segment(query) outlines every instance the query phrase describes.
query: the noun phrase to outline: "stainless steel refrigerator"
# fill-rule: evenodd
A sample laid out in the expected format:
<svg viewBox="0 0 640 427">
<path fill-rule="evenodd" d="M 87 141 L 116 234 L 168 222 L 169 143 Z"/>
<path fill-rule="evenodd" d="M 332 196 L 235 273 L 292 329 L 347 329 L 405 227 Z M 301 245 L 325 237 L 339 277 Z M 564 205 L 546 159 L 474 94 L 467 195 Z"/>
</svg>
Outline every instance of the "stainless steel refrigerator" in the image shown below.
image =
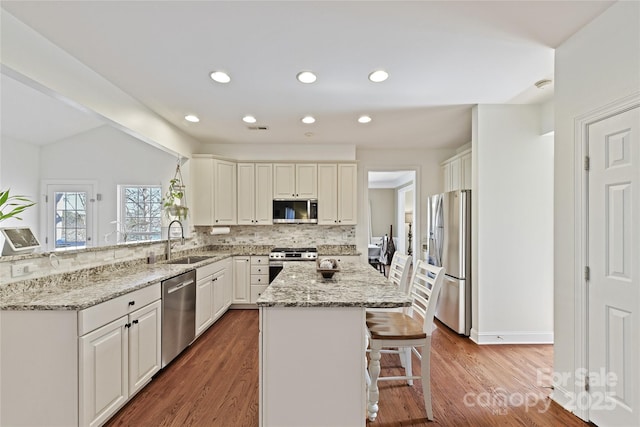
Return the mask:
<svg viewBox="0 0 640 427">
<path fill-rule="evenodd" d="M 458 333 L 469 336 L 471 328 L 471 190 L 460 190 L 431 196 L 428 198 L 427 221 L 427 247 L 428 263 L 445 267 L 445 277 L 437 304 L 435 316 L 442 322 Z"/>
</svg>

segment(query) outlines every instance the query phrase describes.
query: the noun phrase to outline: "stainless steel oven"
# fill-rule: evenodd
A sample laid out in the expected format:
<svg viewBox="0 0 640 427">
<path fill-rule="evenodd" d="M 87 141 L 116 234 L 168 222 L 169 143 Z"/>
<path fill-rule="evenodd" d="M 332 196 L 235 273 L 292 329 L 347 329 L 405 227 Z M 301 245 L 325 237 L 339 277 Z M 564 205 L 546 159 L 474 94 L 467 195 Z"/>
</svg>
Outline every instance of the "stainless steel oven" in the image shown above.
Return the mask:
<svg viewBox="0 0 640 427">
<path fill-rule="evenodd" d="M 274 248 L 269 255 L 269 283 L 271 283 L 283 268 L 283 262 L 288 261 L 311 261 L 315 262 L 317 258 L 317 248 Z"/>
</svg>

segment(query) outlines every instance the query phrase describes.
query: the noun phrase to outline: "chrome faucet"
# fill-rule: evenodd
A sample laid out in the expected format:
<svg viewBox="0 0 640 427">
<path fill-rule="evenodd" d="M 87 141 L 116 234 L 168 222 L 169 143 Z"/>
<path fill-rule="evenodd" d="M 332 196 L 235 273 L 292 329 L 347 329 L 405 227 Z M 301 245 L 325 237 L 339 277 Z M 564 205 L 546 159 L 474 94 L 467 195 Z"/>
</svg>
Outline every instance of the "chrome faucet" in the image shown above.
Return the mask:
<svg viewBox="0 0 640 427">
<path fill-rule="evenodd" d="M 172 247 L 171 240 L 171 228 L 174 223 L 178 223 L 180 227 L 181 231 L 181 244 L 184 245 L 184 231 L 182 223 L 178 220 L 174 220 L 172 221 L 171 221 L 168 227 L 167 249 L 166 251 L 167 253 L 167 261 L 171 261 L 171 251 Z"/>
</svg>

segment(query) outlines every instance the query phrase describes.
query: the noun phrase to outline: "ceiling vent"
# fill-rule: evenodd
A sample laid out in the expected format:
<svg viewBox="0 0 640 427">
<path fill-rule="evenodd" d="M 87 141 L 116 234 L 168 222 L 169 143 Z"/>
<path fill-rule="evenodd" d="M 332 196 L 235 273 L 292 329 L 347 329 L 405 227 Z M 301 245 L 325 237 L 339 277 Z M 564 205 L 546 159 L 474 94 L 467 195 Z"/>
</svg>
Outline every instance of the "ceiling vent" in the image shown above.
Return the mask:
<svg viewBox="0 0 640 427">
<path fill-rule="evenodd" d="M 246 127 L 250 130 L 259 131 L 264 131 L 268 130 L 268 127 L 266 126 L 248 126 Z"/>
</svg>

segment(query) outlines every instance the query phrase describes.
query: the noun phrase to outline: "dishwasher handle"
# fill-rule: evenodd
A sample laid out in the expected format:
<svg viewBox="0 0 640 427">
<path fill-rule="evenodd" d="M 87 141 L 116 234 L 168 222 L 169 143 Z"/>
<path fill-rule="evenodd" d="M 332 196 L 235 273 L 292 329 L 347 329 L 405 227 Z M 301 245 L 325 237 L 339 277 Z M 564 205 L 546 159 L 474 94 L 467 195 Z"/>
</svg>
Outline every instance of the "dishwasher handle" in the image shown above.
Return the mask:
<svg viewBox="0 0 640 427">
<path fill-rule="evenodd" d="M 167 294 L 170 294 L 179 290 L 184 287 L 191 285 L 195 283 L 194 280 L 187 280 L 189 281 L 182 282 L 167 290 Z"/>
</svg>

